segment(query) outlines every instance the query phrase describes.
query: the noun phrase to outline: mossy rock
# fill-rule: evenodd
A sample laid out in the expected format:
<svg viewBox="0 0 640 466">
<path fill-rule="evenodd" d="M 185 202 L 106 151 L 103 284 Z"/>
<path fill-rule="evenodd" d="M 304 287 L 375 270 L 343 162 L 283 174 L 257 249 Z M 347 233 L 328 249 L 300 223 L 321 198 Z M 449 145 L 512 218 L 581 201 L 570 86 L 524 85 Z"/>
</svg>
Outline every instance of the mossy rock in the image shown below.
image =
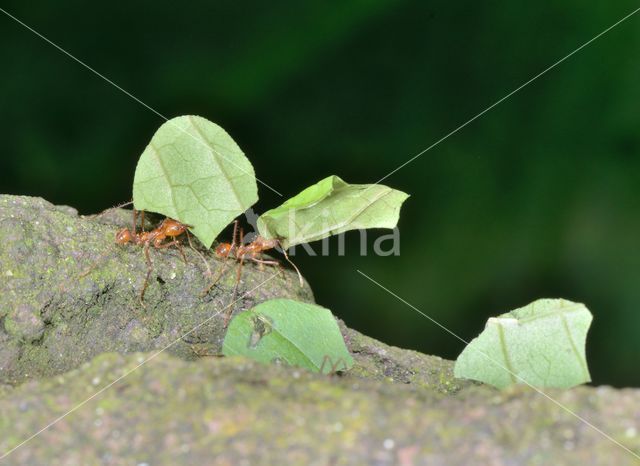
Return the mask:
<svg viewBox="0 0 640 466">
<path fill-rule="evenodd" d="M 323 376 L 294 368 L 264 365 L 241 358 L 203 358 L 198 361 L 184 361 L 166 353 L 128 354 L 105 354 L 71 372 L 53 378 L 26 383 L 0 398 L 0 455 L 7 452 L 62 415 L 69 414 L 8 455 L 7 464 L 134 464 L 165 465 L 188 464 L 227 465 L 468 465 L 637 465 L 635 457 L 534 390 L 521 387 L 501 392 L 482 386 L 467 387 L 454 395 L 441 394 L 414 384 L 387 383 L 350 376 Z M 640 391 L 581 387 L 573 390 L 549 390 L 549 395 L 623 444 L 640 452 L 639 416 Z"/>
<path fill-rule="evenodd" d="M 144 307 L 137 301 L 147 268 L 141 248 L 114 244 L 114 232 L 130 223 L 130 213 L 117 209 L 98 216 L 81 217 L 70 207 L 55 206 L 41 199 L 0 195 L 0 446 L 0 459 L 10 464 L 213 464 L 457 465 L 636 464 L 637 459 L 615 441 L 640 454 L 640 390 L 584 387 L 540 393 L 522 386 L 505 391 L 453 378 L 451 361 L 386 345 L 339 324 L 356 365 L 344 375 L 322 376 L 291 367 L 261 365 L 243 358 L 218 358 L 224 334 L 224 312 L 232 298 L 233 268 L 205 298 L 200 293 L 209 282 L 207 267 L 216 272 L 222 264 L 208 251 L 185 249 L 188 261 L 185 265 L 176 249 L 152 250 L 154 267 Z M 269 298 L 284 297 L 313 302 L 313 296 L 308 284 L 301 288 L 293 271 L 284 274 L 248 264 L 237 295 L 244 297 L 231 308 L 237 313 Z"/>
<path fill-rule="evenodd" d="M 267 299 L 283 297 L 313 302 L 313 297 L 309 286 L 300 287 L 296 275 L 290 271 L 281 272 L 272 267 L 261 268 L 252 263 L 245 265 L 237 294 L 239 301 L 232 305 L 236 268 L 228 264 L 220 282 L 204 297 L 202 293 L 214 276 L 223 264 L 210 251 L 184 248 L 188 263 L 183 262 L 177 248 L 151 249 L 153 270 L 142 306 L 138 298 L 148 269 L 141 246 L 115 244 L 115 232 L 123 226 L 131 226 L 131 212 L 115 209 L 102 215 L 81 217 L 74 209 L 53 205 L 41 199 L 21 196 L 0 196 L 0 340 L 0 383 L 15 384 L 30 378 L 63 373 L 104 352 L 134 352 L 165 348 L 171 353 L 193 360 L 203 353 L 218 354 L 224 335 L 224 322 L 227 311 L 239 312 Z"/>
<path fill-rule="evenodd" d="M 188 263 L 184 263 L 176 249 L 152 250 L 153 271 L 142 307 L 138 298 L 148 268 L 140 246 L 114 244 L 115 233 L 124 226 L 131 226 L 131 212 L 113 208 L 100 215 L 80 217 L 71 207 L 53 205 L 40 198 L 0 195 L 0 273 L 0 383 L 17 384 L 28 379 L 64 373 L 104 352 L 127 353 L 162 349 L 188 360 L 220 354 L 225 331 L 224 320 L 233 296 L 235 269 L 227 264 L 223 277 L 207 296 L 202 297 L 202 292 L 211 281 L 208 270 L 215 276 L 223 265 L 209 250 L 184 248 Z M 353 371 L 363 377 L 416 384 L 443 392 L 454 392 L 464 385 L 461 381 L 454 381 L 450 363 L 439 358 L 390 347 L 351 330 L 339 322 L 347 344 L 357 363 Z M 286 297 L 313 303 L 313 296 L 308 284 L 301 288 L 295 273 L 249 263 L 244 267 L 238 293 L 243 298 L 232 307 L 234 314 L 268 299 Z"/>
</svg>

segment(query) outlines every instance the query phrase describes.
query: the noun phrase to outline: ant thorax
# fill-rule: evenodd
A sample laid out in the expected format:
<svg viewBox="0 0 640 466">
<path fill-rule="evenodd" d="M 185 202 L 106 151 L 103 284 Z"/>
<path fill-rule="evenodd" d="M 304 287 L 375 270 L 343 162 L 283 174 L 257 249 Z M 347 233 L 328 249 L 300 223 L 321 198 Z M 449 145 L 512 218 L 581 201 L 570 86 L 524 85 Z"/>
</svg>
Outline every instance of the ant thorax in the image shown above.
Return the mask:
<svg viewBox="0 0 640 466">
<path fill-rule="evenodd" d="M 252 244 L 254 244 L 256 249 L 263 251 L 275 248 L 280 245 L 277 239 L 266 239 L 260 236 L 257 236 Z"/>
</svg>

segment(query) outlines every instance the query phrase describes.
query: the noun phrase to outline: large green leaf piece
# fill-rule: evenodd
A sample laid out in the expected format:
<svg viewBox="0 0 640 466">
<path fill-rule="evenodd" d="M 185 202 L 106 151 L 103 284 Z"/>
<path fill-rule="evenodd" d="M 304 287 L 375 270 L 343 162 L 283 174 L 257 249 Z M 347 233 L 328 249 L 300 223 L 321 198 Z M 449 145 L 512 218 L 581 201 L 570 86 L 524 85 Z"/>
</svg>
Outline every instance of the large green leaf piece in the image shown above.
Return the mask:
<svg viewBox="0 0 640 466">
<path fill-rule="evenodd" d="M 165 122 L 154 135 L 138 161 L 133 184 L 133 200 L 135 209 L 159 213 L 192 226 L 191 231 L 206 247 L 210 247 L 217 235 L 236 217 L 245 211 L 257 201 L 257 185 L 252 165 L 232 138 L 219 126 L 201 117 L 193 116 L 181 116 Z"/>
<path fill-rule="evenodd" d="M 456 361 L 454 371 L 455 377 L 477 380 L 501 388 L 516 384 L 525 383 L 538 388 L 550 387 L 567 388 L 591 381 L 585 357 L 586 336 L 592 320 L 591 312 L 582 304 L 560 299 L 540 299 L 526 306 L 488 320 L 484 331 L 465 348 Z"/>
<path fill-rule="evenodd" d="M 315 305 L 287 299 L 274 299 L 262 303 L 236 316 L 230 324 L 223 345 L 223 354 L 228 356 L 235 355 L 242 355 L 264 363 L 279 362 L 308 369 L 315 372 L 328 373 L 332 371 L 349 369 L 353 364 L 353 360 L 346 347 L 335 318 L 328 309 Z"/>
<path fill-rule="evenodd" d="M 258 220 L 258 231 L 262 237 L 279 239 L 285 249 L 298 244 L 306 243 L 354 229 L 379 228 L 394 228 L 397 224 L 401 205 L 408 196 L 406 193 L 379 184 L 348 184 L 335 175 L 326 178 L 304 190 L 278 207 L 263 214 Z"/>
</svg>

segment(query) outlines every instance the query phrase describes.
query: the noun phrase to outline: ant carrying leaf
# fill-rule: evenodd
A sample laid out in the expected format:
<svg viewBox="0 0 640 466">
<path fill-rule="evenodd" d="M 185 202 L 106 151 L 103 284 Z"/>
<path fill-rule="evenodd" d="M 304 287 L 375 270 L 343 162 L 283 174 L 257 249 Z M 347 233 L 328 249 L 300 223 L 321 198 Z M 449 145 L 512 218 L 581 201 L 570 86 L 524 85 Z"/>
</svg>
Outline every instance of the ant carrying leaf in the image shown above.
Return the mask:
<svg viewBox="0 0 640 466">
<path fill-rule="evenodd" d="M 142 231 L 137 233 L 137 212 L 134 208 L 133 213 L 133 229 L 125 228 L 118 231 L 116 235 L 116 243 L 122 245 L 132 242 L 137 245 L 142 245 L 147 265 L 147 272 L 143 286 L 139 296 L 140 303 L 144 308 L 144 295 L 148 285 L 149 279 L 153 269 L 153 264 L 148 249 L 152 246 L 157 249 L 162 249 L 174 246 L 178 249 L 185 263 L 188 263 L 182 247 L 180 243 L 176 238 L 185 233 L 188 238 L 188 229 L 190 226 L 169 218 L 165 218 L 159 226 L 150 231 L 144 231 L 144 210 L 142 213 Z M 170 243 L 164 241 L 171 238 Z"/>
<path fill-rule="evenodd" d="M 207 269 L 207 275 L 211 276 L 209 265 L 202 255 L 191 245 L 190 230 L 208 250 L 218 234 L 234 219 L 254 204 L 258 200 L 256 179 L 252 165 L 232 138 L 219 126 L 203 118 L 195 116 L 181 116 L 165 122 L 154 135 L 138 161 L 133 184 L 133 229 L 124 228 L 116 233 L 116 244 L 123 245 L 129 243 L 142 246 L 148 270 L 138 299 L 144 307 L 144 297 L 153 268 L 150 249 L 177 248 L 186 263 L 186 257 L 178 237 L 185 234 L 193 250 L 201 256 Z M 298 274 L 300 286 L 304 283 L 300 272 L 290 259 L 286 251 L 291 246 L 320 239 L 349 230 L 367 228 L 394 228 L 397 224 L 400 207 L 409 195 L 382 185 L 349 185 L 336 176 L 330 176 L 301 192 L 278 207 L 267 212 L 258 219 L 258 237 L 245 245 L 241 229 L 238 237 L 238 224 L 235 220 L 232 243 L 221 243 L 215 250 L 215 255 L 224 261 L 216 276 L 202 293 L 204 297 L 219 280 L 227 267 L 229 259 L 238 264 L 232 298 L 234 302 L 239 286 L 244 262 L 282 267 L 278 260 L 262 258 L 264 252 L 278 248 Z M 160 225 L 149 231 L 144 230 L 144 211 L 161 213 L 167 217 Z M 142 212 L 142 231 L 137 231 L 137 212 Z M 231 308 L 225 319 L 225 327 L 233 313 Z"/>
<path fill-rule="evenodd" d="M 145 232 L 145 211 L 140 212 L 134 209 L 132 213 L 133 217 L 132 228 L 120 228 L 116 233 L 114 242 L 118 245 L 125 245 L 131 243 L 137 246 L 142 246 L 147 266 L 147 272 L 138 298 L 141 305 L 145 308 L 144 298 L 153 268 L 153 263 L 150 252 L 151 247 L 159 250 L 174 247 L 178 250 L 184 262 L 188 263 L 180 238 L 182 234 L 186 236 L 190 249 L 198 255 L 203 262 L 206 270 L 205 275 L 210 278 L 212 274 L 208 263 L 200 251 L 194 247 L 189 232 L 190 226 L 170 218 L 165 218 L 157 227 Z M 96 260 L 92 266 L 80 274 L 80 278 L 87 276 L 97 265 L 103 259 L 110 253 L 106 252 Z M 93 216 L 101 216 L 110 211 L 133 203 L 128 202 L 108 209 Z M 140 218 L 141 228 L 138 232 L 138 213 Z"/>
<path fill-rule="evenodd" d="M 203 295 L 207 294 L 219 280 L 226 267 L 226 259 L 231 258 L 238 262 L 233 296 L 235 297 L 240 281 L 243 263 L 249 260 L 257 263 L 280 266 L 279 261 L 262 259 L 261 254 L 276 247 L 280 248 L 285 258 L 294 268 L 303 286 L 302 277 L 298 269 L 289 258 L 286 249 L 299 244 L 313 241 L 354 229 L 367 228 L 394 228 L 397 224 L 400 207 L 409 195 L 382 185 L 349 185 L 337 176 L 330 176 L 301 192 L 278 207 L 267 212 L 258 218 L 258 235 L 250 244 L 244 244 L 242 230 L 238 239 L 238 223 L 235 223 L 232 243 L 222 243 L 216 249 L 216 256 L 225 259 L 225 264 L 210 285 L 204 290 Z M 232 312 L 228 312 L 226 322 L 230 317 Z"/>
<path fill-rule="evenodd" d="M 215 253 L 218 258 L 224 259 L 224 262 L 215 278 L 207 288 L 203 291 L 202 296 L 207 295 L 211 289 L 215 286 L 222 276 L 227 267 L 228 259 L 231 258 L 237 262 L 236 279 L 233 291 L 231 302 L 235 301 L 241 277 L 242 268 L 245 261 L 251 261 L 261 266 L 268 265 L 279 267 L 282 273 L 282 265 L 275 259 L 266 260 L 262 258 L 262 253 L 275 248 L 279 246 L 279 241 L 274 239 L 267 240 L 258 236 L 251 242 L 247 244 L 243 243 L 244 236 L 242 228 L 239 229 L 237 219 L 234 223 L 232 243 L 221 243 L 215 248 Z M 304 281 L 299 270 L 293 262 L 288 257 L 286 250 L 282 249 L 283 255 L 296 271 L 298 276 L 300 287 L 304 286 Z M 230 307 L 225 317 L 225 322 L 224 326 L 226 327 L 234 309 Z"/>
<path fill-rule="evenodd" d="M 176 246 L 186 260 L 177 237 L 189 230 L 209 249 L 217 235 L 236 217 L 254 204 L 258 200 L 256 179 L 252 165 L 232 138 L 219 126 L 201 117 L 193 116 L 181 116 L 165 122 L 157 131 L 140 157 L 135 172 L 133 187 L 134 223 L 133 231 L 124 229 L 119 232 L 116 240 L 120 245 L 129 242 L 143 246 L 147 265 L 147 274 L 140 297 L 142 303 L 152 268 L 149 247 L 162 248 Z M 135 233 L 135 210 L 160 213 L 168 217 L 161 225 L 149 232 Z M 211 275 L 208 264 L 201 255 L 209 276 Z"/>
<path fill-rule="evenodd" d="M 136 168 L 133 185 L 133 201 L 135 210 L 159 213 L 186 225 L 208 250 L 220 232 L 258 200 L 256 179 L 253 167 L 240 148 L 224 129 L 202 117 L 192 116 L 180 116 L 167 121 L 157 131 L 140 157 Z"/>
</svg>

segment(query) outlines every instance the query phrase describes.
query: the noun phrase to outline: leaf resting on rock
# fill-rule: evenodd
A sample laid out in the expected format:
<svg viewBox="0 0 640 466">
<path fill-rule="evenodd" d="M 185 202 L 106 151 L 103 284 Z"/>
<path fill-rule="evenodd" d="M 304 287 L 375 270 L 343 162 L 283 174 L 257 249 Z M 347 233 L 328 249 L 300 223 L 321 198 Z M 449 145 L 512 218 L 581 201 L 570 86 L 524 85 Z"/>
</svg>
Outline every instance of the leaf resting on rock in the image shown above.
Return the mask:
<svg viewBox="0 0 640 466">
<path fill-rule="evenodd" d="M 133 184 L 133 200 L 135 209 L 159 213 L 192 226 L 192 233 L 208 248 L 220 232 L 236 217 L 245 211 L 258 200 L 257 187 L 253 167 L 233 139 L 219 126 L 201 117 L 195 116 L 181 116 L 165 122 L 154 135 L 138 161 Z"/>
<path fill-rule="evenodd" d="M 567 388 L 591 381 L 585 357 L 585 345 L 587 333 L 592 320 L 591 312 L 582 304 L 560 299 L 540 299 L 526 306 L 488 320 L 484 331 L 465 348 L 456 361 L 454 372 L 455 377 L 477 380 L 501 388 L 514 384 L 525 383 L 541 388 L 548 387 Z"/>
<path fill-rule="evenodd" d="M 317 372 L 328 373 L 333 370 L 346 370 L 353 366 L 353 360 L 347 349 L 335 318 L 328 309 L 315 305 L 287 299 L 272 299 L 238 315 L 230 323 L 223 345 L 223 354 L 228 356 L 235 355 L 242 355 L 264 363 L 279 362 L 301 367 Z"/>
<path fill-rule="evenodd" d="M 379 184 L 348 184 L 336 175 L 326 178 L 304 190 L 278 207 L 263 214 L 258 220 L 258 231 L 262 237 L 279 239 L 285 249 L 295 245 L 314 241 L 350 230 L 372 228 L 396 228 L 400 207 L 409 195 L 405 193 Z"/>
</svg>

